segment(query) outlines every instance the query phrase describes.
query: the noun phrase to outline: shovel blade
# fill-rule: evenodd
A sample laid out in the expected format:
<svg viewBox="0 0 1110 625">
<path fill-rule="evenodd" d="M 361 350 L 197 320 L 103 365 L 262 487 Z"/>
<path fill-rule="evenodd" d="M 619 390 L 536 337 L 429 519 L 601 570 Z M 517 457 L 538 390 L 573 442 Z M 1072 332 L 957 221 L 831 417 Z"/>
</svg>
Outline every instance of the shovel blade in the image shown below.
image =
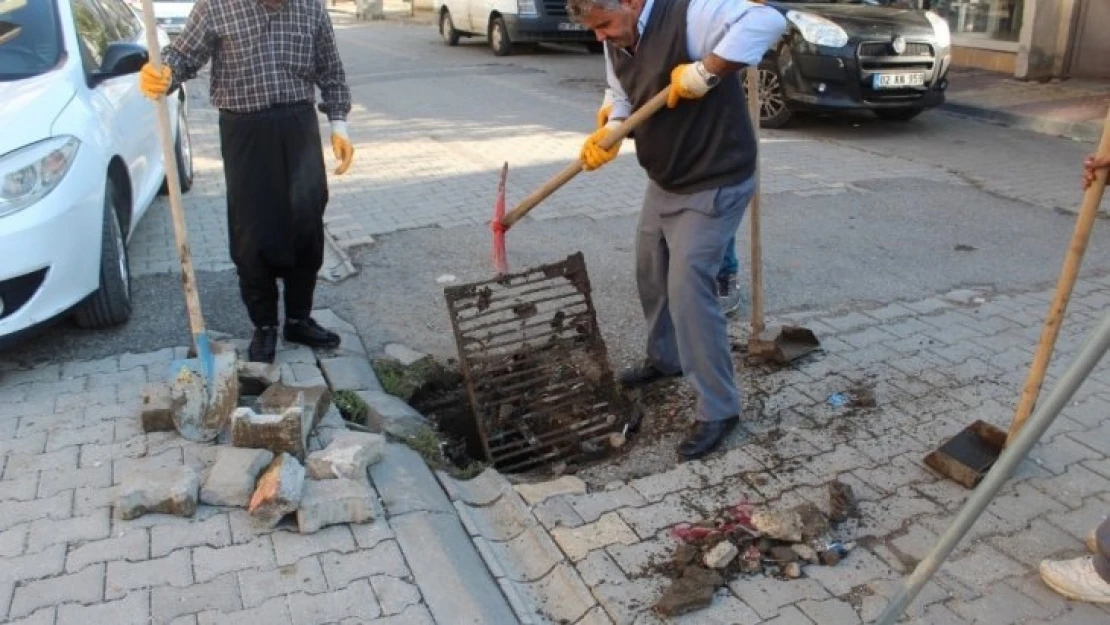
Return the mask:
<svg viewBox="0 0 1110 625">
<path fill-rule="evenodd" d="M 987 473 L 1001 454 L 1005 446 L 1007 433 L 992 424 L 977 420 L 947 441 L 939 448 L 926 456 L 924 461 L 927 466 L 968 489 L 973 489 Z"/>
<path fill-rule="evenodd" d="M 171 366 L 171 415 L 176 428 L 181 436 L 193 442 L 208 442 L 216 439 L 229 420 L 238 403 L 239 388 L 236 350 L 230 347 L 218 347 L 212 351 L 206 342 L 202 348 L 198 343 L 198 358 L 175 361 Z M 206 353 L 208 357 L 208 362 L 200 355 Z"/>
<path fill-rule="evenodd" d="M 782 364 L 791 362 L 819 348 L 820 342 L 812 331 L 806 328 L 797 326 L 781 326 L 767 329 L 762 333 L 749 339 L 749 354 L 755 357 Z"/>
</svg>

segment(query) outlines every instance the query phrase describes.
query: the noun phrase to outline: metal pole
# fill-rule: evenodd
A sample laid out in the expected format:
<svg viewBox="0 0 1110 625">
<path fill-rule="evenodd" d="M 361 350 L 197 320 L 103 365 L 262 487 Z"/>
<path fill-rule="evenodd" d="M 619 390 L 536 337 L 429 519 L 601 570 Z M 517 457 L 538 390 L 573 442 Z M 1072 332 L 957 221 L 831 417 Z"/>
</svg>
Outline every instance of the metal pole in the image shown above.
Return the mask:
<svg viewBox="0 0 1110 625">
<path fill-rule="evenodd" d="M 1089 375 L 1110 347 L 1110 313 L 1108 313 L 1041 406 L 1004 451 L 929 554 L 918 565 L 892 598 L 884 611 L 876 621 L 875 625 L 893 625 L 962 538 L 1008 479 L 1036 442 L 1050 426 L 1081 384 Z"/>
</svg>

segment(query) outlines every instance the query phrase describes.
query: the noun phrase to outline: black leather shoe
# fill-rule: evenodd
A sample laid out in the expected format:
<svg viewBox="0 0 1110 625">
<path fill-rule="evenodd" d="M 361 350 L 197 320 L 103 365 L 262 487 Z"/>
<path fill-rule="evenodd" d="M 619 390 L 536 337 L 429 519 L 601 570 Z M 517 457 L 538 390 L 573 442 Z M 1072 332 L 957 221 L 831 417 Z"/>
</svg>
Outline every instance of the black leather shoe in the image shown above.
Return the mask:
<svg viewBox="0 0 1110 625">
<path fill-rule="evenodd" d="M 248 351 L 249 360 L 253 362 L 273 363 L 275 358 L 275 354 L 278 335 L 276 326 L 264 326 L 255 329 Z"/>
<path fill-rule="evenodd" d="M 290 320 L 285 323 L 284 330 L 284 337 L 286 341 L 297 343 L 313 348 L 334 348 L 340 345 L 340 339 L 339 335 L 322 327 L 311 318 L 301 320 Z"/>
<path fill-rule="evenodd" d="M 663 372 L 658 369 L 648 361 L 646 361 L 640 365 L 627 368 L 619 375 L 619 383 L 626 388 L 635 388 L 645 386 L 664 379 L 681 376 L 681 372 L 677 373 L 669 374 Z"/>
<path fill-rule="evenodd" d="M 677 452 L 686 459 L 691 460 L 699 458 L 714 450 L 739 422 L 739 416 L 717 421 L 697 421 L 692 431 L 677 447 Z"/>
</svg>

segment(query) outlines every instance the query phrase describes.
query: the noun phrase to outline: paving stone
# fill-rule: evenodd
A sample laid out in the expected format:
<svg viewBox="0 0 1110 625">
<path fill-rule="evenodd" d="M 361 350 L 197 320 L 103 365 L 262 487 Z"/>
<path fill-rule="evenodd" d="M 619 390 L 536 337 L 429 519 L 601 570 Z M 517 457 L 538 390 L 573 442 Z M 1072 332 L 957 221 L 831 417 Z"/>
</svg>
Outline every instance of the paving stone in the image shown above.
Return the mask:
<svg viewBox="0 0 1110 625">
<path fill-rule="evenodd" d="M 519 596 L 520 600 L 516 611 L 522 617 L 521 622 L 527 622 L 526 618 L 534 614 L 543 618 L 547 622 L 568 623 L 575 622 L 584 617 L 587 610 L 594 606 L 595 602 L 589 591 L 574 572 L 574 568 L 564 563 L 556 567 L 545 576 L 535 582 L 516 582 L 506 579 L 499 581 L 507 597 Z"/>
<path fill-rule="evenodd" d="M 124 598 L 117 600 L 90 606 L 84 606 L 70 603 L 62 605 L 57 608 L 57 625 L 86 625 L 98 623 L 110 623 L 114 625 L 146 625 L 150 623 L 149 590 L 142 590 L 130 593 Z"/>
<path fill-rule="evenodd" d="M 384 512 L 378 504 L 372 501 L 375 507 L 374 519 L 370 522 L 351 526 L 349 528 L 354 536 L 358 548 L 363 549 L 372 548 L 384 540 L 390 540 L 395 539 L 395 534 L 388 524 Z"/>
<path fill-rule="evenodd" d="M 217 451 L 215 463 L 209 472 L 200 491 L 200 502 L 209 505 L 247 507 L 254 492 L 259 473 L 273 461 L 273 453 L 264 449 L 242 449 L 231 447 L 220 447 Z"/>
<path fill-rule="evenodd" d="M 214 610 L 227 613 L 243 609 L 234 574 L 228 574 L 209 582 L 191 585 L 186 587 L 160 586 L 153 589 L 151 596 L 152 615 L 155 623 L 164 623 L 172 621 L 181 616 L 193 614 L 203 611 Z"/>
<path fill-rule="evenodd" d="M 330 552 L 343 553 L 353 552 L 358 548 L 355 542 L 350 529 L 346 526 L 330 526 L 308 537 L 291 532 L 279 531 L 270 535 L 274 548 L 278 566 L 285 566 L 293 564 L 306 557 Z"/>
<path fill-rule="evenodd" d="M 162 558 L 137 562 L 112 561 L 107 563 L 107 576 L 105 584 L 106 598 L 110 600 L 120 598 L 134 590 L 157 586 L 168 585 L 183 587 L 193 583 L 192 562 L 188 551 L 179 551 Z"/>
<path fill-rule="evenodd" d="M 861 622 L 854 609 L 847 602 L 837 599 L 829 599 L 820 601 L 806 600 L 798 603 L 797 607 L 810 618 L 817 623 L 835 623 L 839 625 L 850 625 Z"/>
<path fill-rule="evenodd" d="M 358 391 L 359 396 L 368 404 L 371 420 L 381 423 L 384 432 L 394 437 L 404 440 L 417 435 L 430 425 L 426 418 L 402 400 L 381 390 Z"/>
<path fill-rule="evenodd" d="M 1035 565 L 1044 559 L 1075 556 L 1085 552 L 1084 540 L 1070 535 L 1056 528 L 1043 519 L 1036 519 L 1012 536 L 999 536 L 988 539 L 988 542 L 1002 553 L 1020 562 Z"/>
<path fill-rule="evenodd" d="M 366 482 L 368 465 L 378 463 L 383 455 L 385 440 L 380 434 L 353 432 L 345 432 L 333 438 L 325 450 L 310 454 L 306 463 L 306 469 L 310 478 L 318 480 L 341 478 Z"/>
<path fill-rule="evenodd" d="M 457 513 L 467 531 L 473 536 L 480 536 L 488 540 L 502 542 L 512 540 L 537 523 L 519 496 L 515 492 L 509 491 L 489 506 L 479 507 L 470 506 L 460 502 L 455 503 Z"/>
<path fill-rule="evenodd" d="M 156 525 L 150 528 L 151 540 L 151 556 L 157 558 L 180 549 L 203 546 L 218 548 L 231 544 L 231 532 L 227 514 L 218 514 L 205 519 L 192 519 L 178 523 Z"/>
<path fill-rule="evenodd" d="M 124 441 L 105 444 L 90 444 L 82 445 L 80 449 L 80 468 L 94 468 L 115 463 L 122 463 L 124 459 L 128 459 L 137 464 L 147 460 L 146 456 L 156 456 L 156 453 L 150 453 L 148 447 L 148 438 L 142 437 L 136 437 Z"/>
<path fill-rule="evenodd" d="M 405 514 L 391 519 L 398 543 L 433 616 L 438 622 L 465 623 L 514 623 L 516 618 L 493 578 L 482 573 L 485 569 L 481 559 L 458 520 L 450 513 Z"/>
<path fill-rule="evenodd" d="M 109 509 L 105 508 L 90 515 L 60 520 L 42 519 L 32 522 L 28 545 L 28 551 L 34 553 L 54 544 L 76 543 L 99 540 L 106 538 L 110 535 L 110 516 Z"/>
<path fill-rule="evenodd" d="M 645 539 L 656 535 L 662 530 L 684 522 L 695 522 L 701 520 L 701 514 L 684 500 L 678 493 L 666 496 L 662 501 L 639 508 L 628 508 L 620 510 L 619 514 L 640 537 Z"/>
<path fill-rule="evenodd" d="M 1024 567 L 1018 563 L 1000 553 L 991 546 L 984 544 L 976 544 L 970 550 L 970 555 L 963 558 L 950 560 L 951 568 L 948 572 L 958 580 L 977 590 L 982 589 L 1006 578 L 1018 576 L 1024 572 Z"/>
<path fill-rule="evenodd" d="M 370 502 L 371 492 L 367 482 L 343 478 L 322 480 L 305 480 L 304 489 L 296 515 L 299 533 L 311 534 L 326 526 L 338 524 L 363 523 L 373 518 L 373 510 Z"/>
<path fill-rule="evenodd" d="M 388 616 L 401 614 L 411 606 L 419 606 L 421 602 L 421 594 L 419 589 L 416 585 L 388 575 L 375 575 L 370 578 L 370 582 L 375 594 L 379 598 L 383 614 Z"/>
<path fill-rule="evenodd" d="M 304 468 L 294 457 L 287 453 L 283 453 L 274 459 L 260 477 L 248 507 L 251 516 L 261 527 L 274 528 L 283 517 L 297 510 L 302 498 L 305 476 Z"/>
<path fill-rule="evenodd" d="M 614 623 L 618 625 L 629 625 L 650 608 L 663 593 L 666 586 L 666 580 L 653 576 L 632 580 L 619 578 L 604 582 L 592 588 L 592 592 Z"/>
<path fill-rule="evenodd" d="M 72 501 L 72 495 L 68 492 L 62 492 L 52 497 L 25 501 L 11 501 L 3 504 L 4 515 L 0 515 L 0 531 L 7 529 L 26 522 L 44 518 L 62 519 L 71 517 Z"/>
<path fill-rule="evenodd" d="M 81 572 L 28 582 L 15 588 L 9 612 L 9 618 L 19 618 L 30 614 L 38 609 L 73 602 L 88 604 L 100 601 L 104 595 L 104 564 L 97 564 L 88 567 Z"/>
<path fill-rule="evenodd" d="M 584 521 L 588 523 L 595 521 L 608 512 L 628 507 L 639 507 L 647 505 L 648 501 L 637 491 L 628 485 L 622 485 L 614 489 L 596 492 L 569 498 L 571 505 Z"/>
<path fill-rule="evenodd" d="M 1102 454 L 1064 434 L 1060 434 L 1048 441 L 1044 439 L 1031 450 L 1029 456 L 1036 459 L 1038 464 L 1057 475 L 1065 472 L 1068 466 L 1082 461 L 1103 458 Z"/>
<path fill-rule="evenodd" d="M 309 556 L 289 565 L 261 570 L 250 569 L 241 571 L 237 574 L 244 607 L 249 609 L 260 606 L 274 598 L 283 600 L 283 596 L 298 592 L 305 592 L 309 594 L 319 594 L 328 590 L 323 571 L 317 556 Z"/>
<path fill-rule="evenodd" d="M 315 625 L 321 623 L 341 622 L 347 619 L 352 619 L 361 622 L 381 616 L 381 608 L 374 596 L 368 579 L 360 579 L 344 589 L 323 594 L 312 595 L 301 592 L 287 596 L 287 602 L 294 625 Z"/>
<path fill-rule="evenodd" d="M 785 580 L 758 576 L 752 579 L 736 579 L 729 582 L 730 589 L 747 605 L 756 611 L 760 617 L 768 619 L 780 613 L 781 608 L 803 599 L 819 601 L 829 598 L 829 594 L 820 583 L 805 577 L 794 580 Z M 816 567 L 806 567 L 807 572 Z"/>
<path fill-rule="evenodd" d="M 114 423 L 106 421 L 84 427 L 59 429 L 50 431 L 46 448 L 46 452 L 52 452 L 76 445 L 89 444 L 102 444 L 114 442 Z"/>
<path fill-rule="evenodd" d="M 198 625 L 241 625 L 251 623 L 263 623 L 267 625 L 284 625 L 291 624 L 292 620 L 285 602 L 284 598 L 274 598 L 259 606 L 229 613 L 214 611 L 201 612 L 197 616 Z"/>
<path fill-rule="evenodd" d="M 1110 492 L 1110 480 L 1101 476 L 1078 464 L 1073 464 L 1067 468 L 1065 472 L 1055 477 L 1043 479 L 1032 479 L 1030 484 L 1060 502 L 1073 509 L 1081 508 L 1084 498 L 1102 493 Z"/>
<path fill-rule="evenodd" d="M 160 513 L 188 517 L 195 513 L 199 488 L 199 477 L 189 466 L 174 469 L 151 469 L 144 472 L 132 472 L 125 477 L 120 489 L 120 495 L 117 504 L 117 514 L 121 519 L 130 520 L 149 513 Z"/>
<path fill-rule="evenodd" d="M 287 453 L 298 459 L 303 459 L 307 451 L 307 439 L 312 427 L 312 413 L 308 407 L 291 406 L 278 413 L 264 413 L 260 414 L 249 408 L 238 408 L 231 415 L 231 443 L 235 448 L 264 449 L 277 454 Z"/>
<path fill-rule="evenodd" d="M 404 345 L 395 343 L 387 344 L 384 350 L 386 355 L 396 360 L 404 367 L 408 367 L 428 357 L 427 355 L 412 349 Z"/>
<path fill-rule="evenodd" d="M 515 582 L 533 582 L 550 573 L 555 566 L 563 560 L 562 553 L 545 531 L 540 526 L 533 526 L 512 540 L 505 542 L 490 541 L 480 537 L 474 539 L 475 545 L 496 577 L 506 577 Z"/>
<path fill-rule="evenodd" d="M 982 622 L 1017 623 L 1032 618 L 1045 618 L 1052 616 L 1042 606 L 1028 597 L 1018 592 L 1006 582 L 997 582 L 986 589 L 981 598 L 970 602 L 949 602 L 946 607 L 970 622 Z"/>
<path fill-rule="evenodd" d="M 144 390 L 141 401 L 140 414 L 141 427 L 144 432 L 168 432 L 176 430 L 173 420 L 171 394 L 169 385 L 163 384 L 150 384 Z"/>
<path fill-rule="evenodd" d="M 182 448 L 169 449 L 160 454 L 151 456 L 116 459 L 112 461 L 113 469 L 113 482 L 119 486 L 127 476 L 134 473 L 143 474 L 160 470 L 173 470 L 181 468 L 184 463 L 184 456 Z"/>
<path fill-rule="evenodd" d="M 409 573 L 397 542 L 387 541 L 370 550 L 361 550 L 344 554 L 332 552 L 321 553 L 318 557 L 330 590 L 334 591 L 348 587 L 353 581 L 373 575 L 388 575 L 399 578 L 406 577 Z"/>
<path fill-rule="evenodd" d="M 491 467 L 484 470 L 472 479 L 464 480 L 455 479 L 445 472 L 437 471 L 436 476 L 451 499 L 472 506 L 481 507 L 493 503 L 513 488 L 506 478 L 495 469 Z"/>
<path fill-rule="evenodd" d="M 5 469 L 5 476 L 11 476 L 21 473 L 29 473 L 54 469 L 65 470 L 76 470 L 78 466 L 77 462 L 79 447 L 71 446 L 54 452 L 30 454 L 18 453 L 9 453 Z"/>
<path fill-rule="evenodd" d="M 0 532 L 0 558 L 7 558 L 21 555 L 24 551 L 24 548 L 31 524 L 23 524 Z"/>
<path fill-rule="evenodd" d="M 650 502 L 659 502 L 665 495 L 675 492 L 699 488 L 705 484 L 705 479 L 692 471 L 688 464 L 681 464 L 676 467 L 662 473 L 633 480 L 628 484 Z"/>
<path fill-rule="evenodd" d="M 277 566 L 273 549 L 269 537 L 262 536 L 249 543 L 218 548 L 198 547 L 193 550 L 193 569 L 197 583 L 203 583 L 232 572 L 248 569 L 270 569 Z"/>
<path fill-rule="evenodd" d="M 75 470 L 67 469 L 52 471 L 43 471 L 39 480 L 38 497 L 49 497 L 60 492 L 70 490 L 82 490 L 92 488 L 107 488 L 112 486 L 112 465 L 108 463 L 97 467 L 80 468 Z"/>
<path fill-rule="evenodd" d="M 102 540 L 90 542 L 71 548 L 66 558 L 66 571 L 70 573 L 78 572 L 93 563 L 121 560 L 132 562 L 147 560 L 150 556 L 150 542 L 147 528 L 125 529 L 118 531 L 116 536 Z"/>
<path fill-rule="evenodd" d="M 3 564 L 0 568 L 0 585 L 39 579 L 59 574 L 63 572 L 66 553 L 65 545 L 55 545 L 43 551 L 21 556 L 5 558 Z"/>
<path fill-rule="evenodd" d="M 370 472 L 373 482 L 377 488 L 383 504 L 390 518 L 416 511 L 454 514 L 454 508 L 440 487 L 431 471 L 418 453 L 404 445 L 390 443 L 385 445 L 385 452 L 382 461 L 372 466 Z"/>
<path fill-rule="evenodd" d="M 10 479 L 0 481 L 0 501 L 21 501 L 28 502 L 36 499 L 36 493 L 40 487 L 40 473 L 25 474 L 18 477 L 14 476 Z M 50 497 L 46 493 L 40 497 Z"/>
<path fill-rule="evenodd" d="M 662 564 L 666 564 L 672 561 L 678 542 L 673 536 L 662 535 L 655 538 L 630 545 L 622 544 L 613 544 L 605 549 L 617 563 L 624 575 L 630 578 L 636 578 L 656 569 Z"/>
<path fill-rule="evenodd" d="M 858 547 L 836 566 L 810 566 L 805 569 L 806 575 L 823 586 L 832 596 L 844 596 L 857 586 L 864 585 L 880 580 L 888 580 L 897 577 L 898 573 L 888 565 L 864 548 Z"/>
<path fill-rule="evenodd" d="M 787 606 L 781 610 L 775 618 L 764 621 L 764 625 L 814 625 L 814 623 L 807 617 L 795 606 Z"/>
<path fill-rule="evenodd" d="M 435 625 L 435 621 L 428 610 L 424 605 L 413 605 L 406 608 L 399 614 L 384 617 L 374 621 L 374 625 Z"/>
<path fill-rule="evenodd" d="M 640 540 L 628 525 L 615 513 L 607 513 L 597 521 L 579 528 L 557 528 L 551 532 L 552 537 L 571 561 L 579 561 L 591 551 L 619 543 L 629 545 L 636 543 Z"/>
<path fill-rule="evenodd" d="M 579 527 L 585 523 L 574 509 L 566 497 L 556 496 L 545 501 L 534 508 L 532 512 L 535 517 L 546 529 L 550 530 L 557 526 L 572 527 Z"/>
<path fill-rule="evenodd" d="M 320 360 L 320 366 L 332 389 L 336 391 L 341 390 L 380 390 L 381 386 L 367 358 L 346 356 L 345 357 L 329 358 Z"/>
</svg>

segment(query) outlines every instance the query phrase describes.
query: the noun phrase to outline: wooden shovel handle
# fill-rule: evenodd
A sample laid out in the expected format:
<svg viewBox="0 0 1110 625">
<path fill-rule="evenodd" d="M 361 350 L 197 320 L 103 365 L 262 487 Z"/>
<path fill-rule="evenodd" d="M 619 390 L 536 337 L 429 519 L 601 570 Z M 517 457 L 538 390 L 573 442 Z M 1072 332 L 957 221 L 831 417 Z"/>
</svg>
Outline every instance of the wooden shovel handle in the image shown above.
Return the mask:
<svg viewBox="0 0 1110 625">
<path fill-rule="evenodd" d="M 1031 413 L 1039 395 L 1045 374 L 1073 288 L 1075 284 L 1104 192 L 1107 180 L 1106 170 L 1098 170 L 1095 180 L 1085 193 L 1071 240 L 1058 281 L 1055 295 L 1044 324 L 1035 356 L 1021 395 L 1007 438 L 1007 444 L 1012 442 Z M 1108 112 L 1097 154 L 1103 157 L 1110 155 L 1110 110 Z"/>
<path fill-rule="evenodd" d="M 512 226 L 541 202 L 580 173 L 585 163 L 579 157 L 523 200 L 500 221 L 506 230 Z M 646 119 L 665 106 L 670 89 L 668 85 L 637 111 L 633 112 L 614 132 L 609 133 L 599 145 L 603 149 L 608 150 L 625 138 Z"/>
<path fill-rule="evenodd" d="M 747 97 L 754 138 L 757 146 L 755 171 L 753 175 L 755 179 L 755 188 L 748 211 L 749 215 L 751 267 L 751 290 L 752 304 L 751 315 L 752 337 L 759 337 L 764 329 L 762 251 L 761 236 L 759 162 L 760 96 L 759 71 L 757 67 L 749 67 L 746 71 Z"/>
</svg>

